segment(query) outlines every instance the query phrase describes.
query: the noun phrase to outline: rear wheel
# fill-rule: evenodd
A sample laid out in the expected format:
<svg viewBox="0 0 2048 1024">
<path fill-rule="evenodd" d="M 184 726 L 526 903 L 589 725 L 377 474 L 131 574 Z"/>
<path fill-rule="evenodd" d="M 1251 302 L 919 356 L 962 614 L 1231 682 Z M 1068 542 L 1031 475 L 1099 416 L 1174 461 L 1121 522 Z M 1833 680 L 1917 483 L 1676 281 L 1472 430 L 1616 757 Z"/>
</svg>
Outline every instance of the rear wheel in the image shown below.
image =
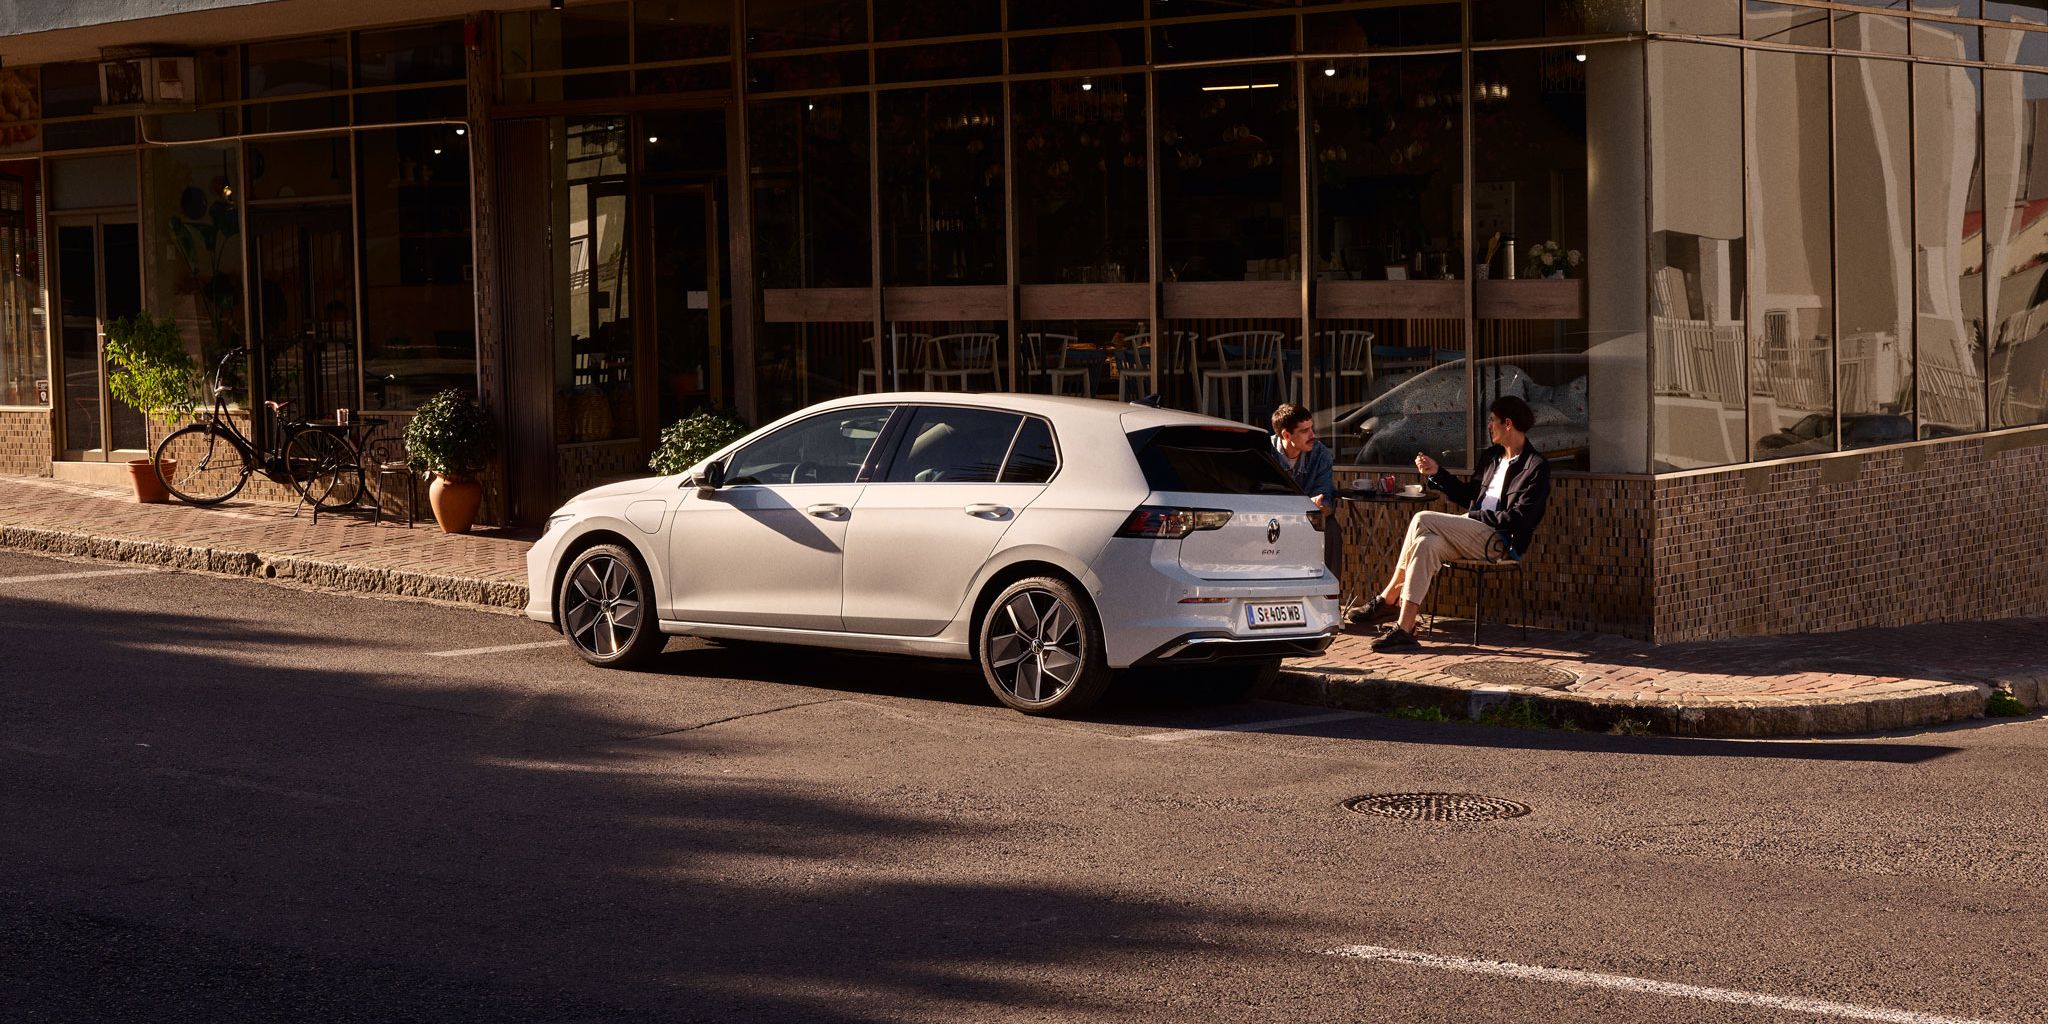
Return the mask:
<svg viewBox="0 0 2048 1024">
<path fill-rule="evenodd" d="M 556 596 L 557 616 L 565 635 L 580 656 L 592 664 L 607 667 L 638 667 L 652 660 L 666 644 L 649 597 L 653 589 L 647 573 L 633 554 L 618 545 L 604 544 L 580 552 L 564 574 Z"/>
<path fill-rule="evenodd" d="M 315 507 L 325 512 L 354 505 L 362 494 L 363 475 L 357 451 L 345 440 L 324 430 L 314 428 L 299 431 L 291 436 L 285 448 L 285 463 L 292 485 Z"/>
<path fill-rule="evenodd" d="M 1097 703 L 1111 682 L 1099 620 L 1089 602 L 1068 582 L 1054 577 L 1033 577 L 1009 585 L 988 605 L 980 624 L 977 658 L 985 679 L 998 699 L 1008 706 L 1028 714 L 1077 713 Z"/>
<path fill-rule="evenodd" d="M 160 480 L 171 493 L 181 500 L 196 506 L 216 505 L 239 493 L 253 470 L 241 447 L 223 430 L 204 423 L 189 425 L 169 434 L 155 452 L 156 470 Z"/>
</svg>

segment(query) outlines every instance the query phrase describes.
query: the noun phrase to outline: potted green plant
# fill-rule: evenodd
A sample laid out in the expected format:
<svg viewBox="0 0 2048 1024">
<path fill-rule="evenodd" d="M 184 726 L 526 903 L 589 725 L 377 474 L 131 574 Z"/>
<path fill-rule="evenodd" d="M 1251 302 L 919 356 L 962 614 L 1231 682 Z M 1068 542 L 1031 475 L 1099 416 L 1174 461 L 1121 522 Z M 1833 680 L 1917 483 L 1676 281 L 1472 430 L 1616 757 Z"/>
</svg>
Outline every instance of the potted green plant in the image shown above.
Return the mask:
<svg viewBox="0 0 2048 1024">
<path fill-rule="evenodd" d="M 178 422 L 190 417 L 197 405 L 199 368 L 173 318 L 155 317 L 145 311 L 109 323 L 107 330 L 108 387 L 112 398 L 140 412 L 154 428 L 149 436 L 161 435 Z M 174 473 L 175 462 L 167 462 L 160 473 L 153 459 L 129 460 L 132 486 L 139 502 L 161 503 L 170 497 L 162 481 Z"/>
<path fill-rule="evenodd" d="M 750 429 L 744 422 L 726 413 L 706 410 L 691 415 L 670 425 L 662 431 L 659 442 L 650 459 L 649 466 L 656 474 L 667 476 L 684 472 L 691 466 L 728 444 L 746 435 Z"/>
<path fill-rule="evenodd" d="M 414 468 L 433 475 L 428 497 L 436 520 L 445 533 L 464 533 L 472 527 L 484 493 L 478 477 L 495 456 L 497 438 L 493 423 L 471 395 L 460 389 L 448 389 L 423 402 L 403 432 L 406 448 Z"/>
</svg>

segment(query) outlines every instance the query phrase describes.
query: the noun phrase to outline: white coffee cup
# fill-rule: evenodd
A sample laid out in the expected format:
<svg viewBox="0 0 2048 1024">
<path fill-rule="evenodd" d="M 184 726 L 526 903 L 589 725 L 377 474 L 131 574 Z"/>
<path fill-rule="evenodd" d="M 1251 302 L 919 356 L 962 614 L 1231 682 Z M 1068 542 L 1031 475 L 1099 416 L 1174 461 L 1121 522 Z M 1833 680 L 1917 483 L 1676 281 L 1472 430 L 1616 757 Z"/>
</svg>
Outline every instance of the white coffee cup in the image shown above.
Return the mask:
<svg viewBox="0 0 2048 1024">
<path fill-rule="evenodd" d="M 1424 486 L 1421 484 L 1408 484 L 1403 487 L 1405 493 L 1412 496 L 1418 496 L 1424 493 Z"/>
</svg>

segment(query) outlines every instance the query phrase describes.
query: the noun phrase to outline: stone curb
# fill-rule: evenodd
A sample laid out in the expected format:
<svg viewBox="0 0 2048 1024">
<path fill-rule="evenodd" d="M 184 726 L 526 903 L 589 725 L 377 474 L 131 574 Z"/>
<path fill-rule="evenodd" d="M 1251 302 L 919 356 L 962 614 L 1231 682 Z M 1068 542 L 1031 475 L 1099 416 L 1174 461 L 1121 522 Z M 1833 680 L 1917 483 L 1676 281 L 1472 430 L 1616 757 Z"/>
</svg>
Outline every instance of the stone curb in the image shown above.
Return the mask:
<svg viewBox="0 0 2048 1024">
<path fill-rule="evenodd" d="M 333 591 L 427 599 L 500 609 L 524 609 L 529 591 L 524 584 L 356 565 L 299 556 L 93 535 L 79 532 L 32 527 L 0 526 L 0 548 L 262 579 L 285 580 Z"/>
<path fill-rule="evenodd" d="M 2040 710 L 2048 676 L 1994 681 L 1993 685 L 1925 680 L 1906 680 L 1915 689 L 1862 696 L 1730 699 L 1691 703 L 1678 700 L 1633 700 L 1555 692 L 1527 687 L 1469 687 L 1375 677 L 1367 673 L 1320 668 L 1287 668 L 1257 695 L 1279 701 L 1350 710 L 1387 711 L 1402 707 L 1437 708 L 1453 720 L 1476 719 L 1490 707 L 1526 700 L 1551 721 L 1568 722 L 1590 731 L 1607 731 L 1624 716 L 1652 732 L 1689 737 L 1784 737 L 1882 732 L 1981 718 L 1992 689 L 2008 689 L 2030 708 Z"/>
</svg>

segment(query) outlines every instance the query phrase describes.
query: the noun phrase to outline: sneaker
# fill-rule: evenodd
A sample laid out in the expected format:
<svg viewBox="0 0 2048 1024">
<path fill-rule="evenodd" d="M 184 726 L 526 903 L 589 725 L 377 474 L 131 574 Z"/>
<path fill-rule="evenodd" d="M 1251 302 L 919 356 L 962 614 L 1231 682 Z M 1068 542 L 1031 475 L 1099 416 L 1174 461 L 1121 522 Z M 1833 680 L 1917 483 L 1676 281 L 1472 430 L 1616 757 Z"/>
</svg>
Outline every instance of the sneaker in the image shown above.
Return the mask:
<svg viewBox="0 0 2048 1024">
<path fill-rule="evenodd" d="M 1367 625 L 1385 621 L 1398 617 L 1398 608 L 1393 604 L 1386 601 L 1379 595 L 1375 595 L 1372 599 L 1354 608 L 1351 614 L 1351 623 Z"/>
<path fill-rule="evenodd" d="M 1371 642 L 1370 647 L 1375 652 L 1401 652 L 1419 649 L 1421 646 L 1412 633 L 1397 628 L 1390 628 L 1382 635 Z"/>
</svg>

